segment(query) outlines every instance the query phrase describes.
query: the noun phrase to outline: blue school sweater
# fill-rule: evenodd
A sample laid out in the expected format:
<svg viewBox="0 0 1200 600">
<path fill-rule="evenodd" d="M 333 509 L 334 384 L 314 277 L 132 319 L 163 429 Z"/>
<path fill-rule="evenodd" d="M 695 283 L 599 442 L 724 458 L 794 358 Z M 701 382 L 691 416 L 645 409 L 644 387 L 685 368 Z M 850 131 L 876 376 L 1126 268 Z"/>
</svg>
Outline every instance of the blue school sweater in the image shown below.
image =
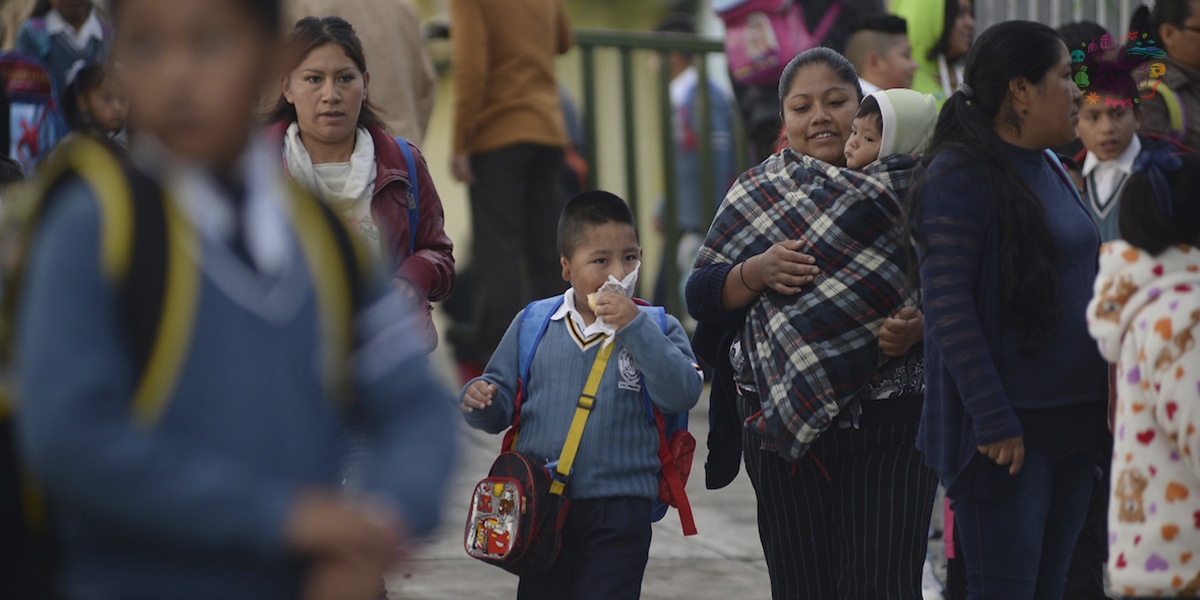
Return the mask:
<svg viewBox="0 0 1200 600">
<path fill-rule="evenodd" d="M 272 285 L 254 281 L 228 247 L 204 240 L 196 253 L 203 265 L 193 335 L 173 394 L 158 425 L 145 430 L 132 423 L 130 401 L 136 383 L 133 358 L 116 293 L 99 269 L 99 212 L 90 189 L 77 178 L 61 184 L 43 220 L 34 247 L 19 320 L 20 402 L 17 418 L 23 456 L 45 487 L 61 543 L 63 580 L 68 598 L 295 599 L 303 577 L 301 560 L 283 549 L 284 521 L 297 493 L 306 488 L 339 489 L 345 409 L 322 388 L 318 316 L 311 277 L 301 258 Z M 360 350 L 356 357 L 355 400 L 366 423 L 374 460 L 362 486 L 398 511 L 413 532 L 427 534 L 435 526 L 454 448 L 451 396 L 428 371 L 420 334 L 410 331 L 400 302 L 381 280 L 356 324 Z M 243 269 L 227 277 L 215 277 L 211 269 Z M 300 251 L 293 234 L 290 243 L 293 257 Z"/>
<path fill-rule="evenodd" d="M 1058 298 L 1057 317 L 1044 347 L 1030 354 L 1019 350 L 1024 335 L 1007 321 L 999 300 L 999 228 L 988 212 L 993 196 L 980 186 L 981 174 L 971 167 L 957 165 L 954 156 L 942 155 L 929 165 L 919 226 L 928 244 L 920 268 L 924 310 L 927 393 L 917 443 L 929 465 L 939 471 L 953 498 L 961 498 L 980 490 L 964 490 L 952 485 L 980 446 L 1023 435 L 1014 408 L 1037 409 L 1106 402 L 1108 390 L 1107 369 L 1087 331 L 1085 314 L 1097 270 L 1099 236 L 1092 220 L 1074 193 L 1042 153 L 1006 144 L 1020 175 L 1042 199 L 1049 233 L 1055 243 Z"/>
<path fill-rule="evenodd" d="M 589 499 L 625 496 L 651 498 L 658 496 L 658 433 L 646 415 L 640 386 L 645 385 L 661 411 L 667 415 L 687 411 L 697 403 L 704 382 L 683 329 L 675 317 L 667 315 L 668 327 L 665 336 L 656 320 L 642 313 L 616 334 L 614 348 L 600 384 L 595 404 L 584 431 L 567 491 L 572 499 Z M 534 355 L 520 415 L 520 428 L 515 450 L 545 459 L 558 460 L 581 394 L 604 337 L 600 334 L 584 340 L 567 316 L 551 322 Z M 511 324 L 481 377 L 468 383 L 464 390 L 479 379 L 497 386 L 497 394 L 489 408 L 464 415 L 472 427 L 497 434 L 511 425 L 518 376 L 518 329 L 523 310 Z M 569 289 L 566 301 L 572 301 Z"/>
</svg>

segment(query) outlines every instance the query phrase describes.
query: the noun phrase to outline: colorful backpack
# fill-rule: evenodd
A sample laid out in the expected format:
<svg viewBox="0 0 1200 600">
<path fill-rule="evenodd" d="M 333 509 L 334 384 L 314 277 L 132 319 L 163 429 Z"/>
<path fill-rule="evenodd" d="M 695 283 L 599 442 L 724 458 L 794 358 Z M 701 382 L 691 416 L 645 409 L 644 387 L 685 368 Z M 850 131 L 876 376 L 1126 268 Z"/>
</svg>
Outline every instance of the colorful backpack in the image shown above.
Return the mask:
<svg viewBox="0 0 1200 600">
<path fill-rule="evenodd" d="M 832 5 L 821 18 L 815 32 L 810 32 L 806 24 L 800 0 L 712 0 L 714 9 L 726 26 L 725 46 L 730 72 L 735 80 L 745 85 L 777 85 L 784 68 L 791 59 L 800 53 L 821 44 L 841 14 L 842 3 L 838 2 Z"/>
<path fill-rule="evenodd" d="M 643 401 L 648 422 L 659 432 L 659 446 L 658 455 L 661 466 L 659 477 L 659 496 L 654 500 L 652 520 L 659 521 L 664 517 L 670 505 L 678 509 L 684 536 L 697 533 L 690 505 L 684 488 L 691 469 L 695 440 L 687 430 L 688 412 L 664 415 L 651 400 L 647 387 L 642 385 Z M 535 301 L 527 306 L 518 325 L 518 387 L 514 405 L 513 423 L 503 438 L 502 451 L 512 451 L 519 431 L 519 419 L 526 386 L 534 354 L 551 321 L 551 317 L 563 302 L 562 295 Z M 662 307 L 652 306 L 635 298 L 640 310 L 656 320 L 665 335 L 667 331 L 666 313 Z"/>
<path fill-rule="evenodd" d="M 36 166 L 69 130 L 62 113 L 53 80 L 46 66 L 36 58 L 16 53 L 2 53 L 0 57 L 0 82 L 3 86 L 5 102 L 3 109 L 8 131 L 7 139 L 1 140 L 6 146 L 4 152 L 20 163 L 27 176 L 31 176 Z"/>
</svg>

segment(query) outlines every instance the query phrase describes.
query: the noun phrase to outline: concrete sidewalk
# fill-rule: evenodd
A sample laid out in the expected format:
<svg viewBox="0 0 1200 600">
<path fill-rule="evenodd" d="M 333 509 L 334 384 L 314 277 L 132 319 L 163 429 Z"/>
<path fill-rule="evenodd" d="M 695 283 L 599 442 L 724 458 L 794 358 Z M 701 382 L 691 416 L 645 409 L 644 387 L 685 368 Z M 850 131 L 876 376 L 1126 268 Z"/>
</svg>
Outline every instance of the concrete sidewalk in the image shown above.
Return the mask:
<svg viewBox="0 0 1200 600">
<path fill-rule="evenodd" d="M 757 533 L 754 490 L 743 472 L 732 485 L 720 490 L 706 490 L 703 486 L 708 397 L 706 393 L 690 416 L 690 430 L 698 441 L 691 479 L 687 487 L 699 534 L 684 538 L 674 509 L 659 523 L 654 524 L 652 544 L 642 594 L 645 600 L 707 599 L 766 600 L 770 598 L 768 575 Z M 500 438 L 469 429 L 459 420 L 462 458 L 447 496 L 443 522 L 430 543 L 418 552 L 417 556 L 388 579 L 389 598 L 393 600 L 511 600 L 516 597 L 517 577 L 499 569 L 467 557 L 463 548 L 463 532 L 472 486 L 484 476 L 498 453 Z"/>
</svg>

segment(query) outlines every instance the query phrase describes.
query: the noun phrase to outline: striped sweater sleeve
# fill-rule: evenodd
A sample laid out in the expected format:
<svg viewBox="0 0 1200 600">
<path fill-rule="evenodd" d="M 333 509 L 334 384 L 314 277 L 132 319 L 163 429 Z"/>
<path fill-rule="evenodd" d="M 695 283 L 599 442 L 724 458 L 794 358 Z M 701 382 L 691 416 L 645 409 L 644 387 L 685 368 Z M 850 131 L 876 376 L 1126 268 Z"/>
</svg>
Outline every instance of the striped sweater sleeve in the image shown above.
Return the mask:
<svg viewBox="0 0 1200 600">
<path fill-rule="evenodd" d="M 920 278 L 924 296 L 926 342 L 937 345 L 946 368 L 956 384 L 958 395 L 972 420 L 978 444 L 984 445 L 1023 435 L 1022 430 L 990 355 L 975 298 L 975 291 L 980 287 L 981 269 L 988 232 L 987 200 L 964 170 L 943 170 L 939 173 L 932 169 L 923 193 L 924 207 L 920 216 L 920 227 L 926 243 L 920 269 Z"/>
</svg>

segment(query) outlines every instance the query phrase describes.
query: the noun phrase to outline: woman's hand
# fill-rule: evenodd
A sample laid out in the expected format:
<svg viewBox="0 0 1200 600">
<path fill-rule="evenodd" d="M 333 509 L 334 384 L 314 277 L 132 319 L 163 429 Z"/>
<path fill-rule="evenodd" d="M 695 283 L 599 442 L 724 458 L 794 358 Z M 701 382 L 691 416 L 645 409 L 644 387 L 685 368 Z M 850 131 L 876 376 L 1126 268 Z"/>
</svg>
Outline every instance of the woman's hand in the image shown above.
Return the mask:
<svg viewBox="0 0 1200 600">
<path fill-rule="evenodd" d="M 1022 467 L 1025 453 L 1022 437 L 1015 437 L 1003 441 L 977 447 L 978 451 L 994 461 L 999 465 L 1011 464 L 1009 475 L 1016 475 Z"/>
<path fill-rule="evenodd" d="M 793 295 L 800 292 L 802 286 L 812 282 L 819 271 L 815 264 L 815 258 L 799 251 L 805 243 L 795 239 L 774 244 L 765 252 L 746 261 L 739 267 L 747 285 L 760 292 L 768 288 L 785 295 Z"/>
<path fill-rule="evenodd" d="M 905 306 L 895 316 L 885 319 L 879 333 L 879 347 L 883 354 L 888 357 L 903 356 L 917 343 L 923 340 L 923 315 L 918 308 Z"/>
</svg>

